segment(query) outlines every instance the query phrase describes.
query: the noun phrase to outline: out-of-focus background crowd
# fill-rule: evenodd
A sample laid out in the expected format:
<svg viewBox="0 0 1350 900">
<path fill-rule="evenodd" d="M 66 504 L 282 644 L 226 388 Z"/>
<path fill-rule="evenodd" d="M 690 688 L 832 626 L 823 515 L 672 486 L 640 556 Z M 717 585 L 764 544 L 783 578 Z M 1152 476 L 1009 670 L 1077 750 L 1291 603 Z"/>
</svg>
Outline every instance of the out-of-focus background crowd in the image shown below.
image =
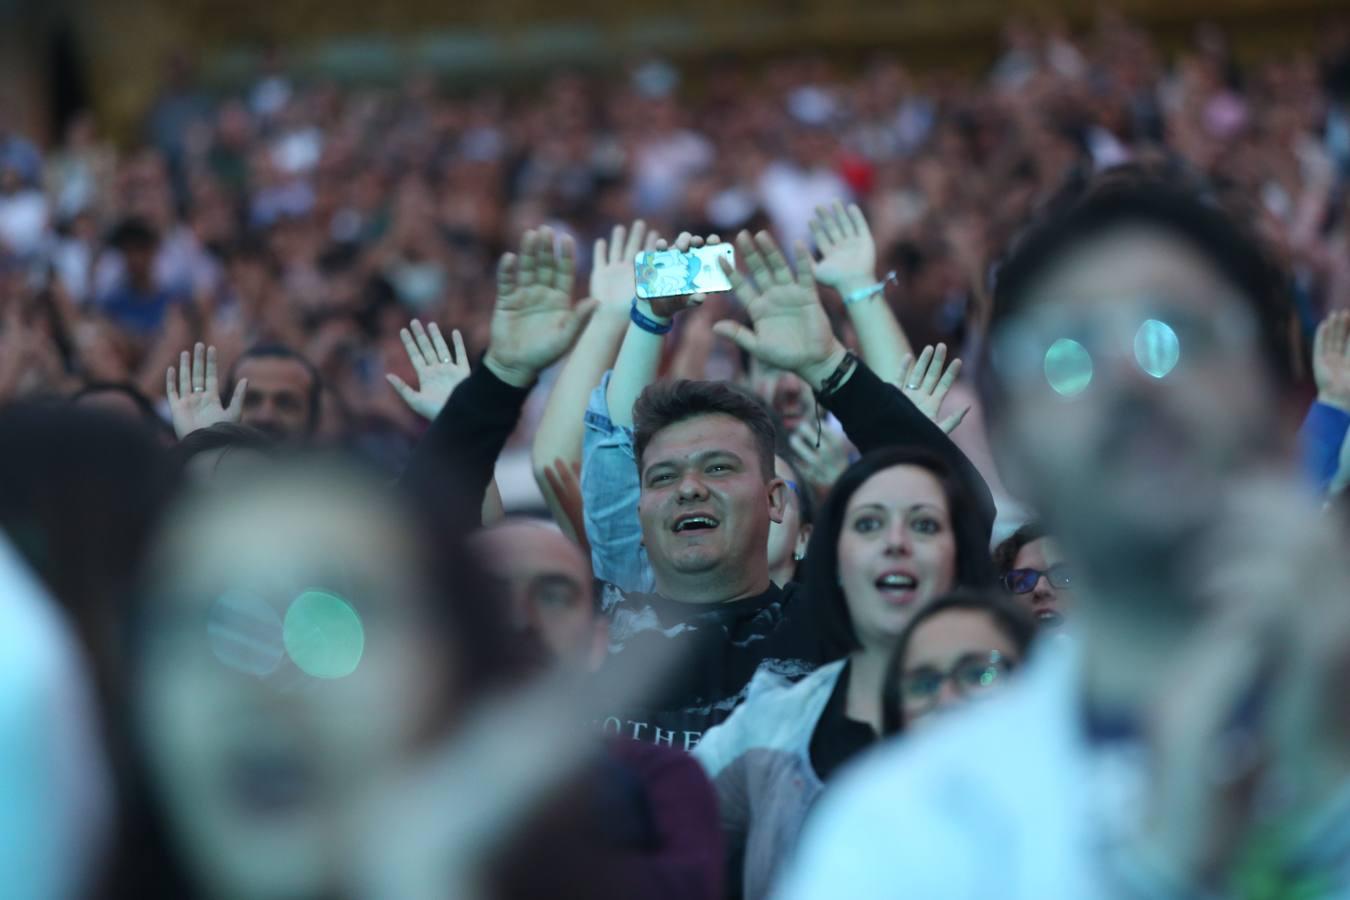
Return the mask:
<svg viewBox="0 0 1350 900">
<path fill-rule="evenodd" d="M 1201 169 L 1242 202 L 1295 271 L 1300 317 L 1308 334 L 1327 309 L 1350 306 L 1350 29 L 1328 4 L 1261 4 L 1214 25 L 1148 4 L 1054 14 L 996 10 L 983 4 L 913 4 L 867 42 L 858 35 L 879 12 L 862 3 L 823 13 L 815 4 L 739 18 L 737 29 L 718 31 L 719 11 L 700 5 L 641 44 L 628 31 L 570 31 L 563 21 L 532 67 L 530 45 L 513 44 L 515 65 L 495 72 L 490 50 L 510 11 L 482 12 L 478 24 L 418 43 L 418 4 L 378 22 L 338 3 L 328 24 L 314 8 L 311 31 L 297 9 L 284 32 L 260 42 L 217 22 L 204 5 L 143 4 L 114 9 L 10 10 L 57 59 L 8 85 L 0 125 L 0 399 L 74 392 L 90 382 L 131 382 L 164 411 L 163 371 L 197 339 L 217 346 L 223 371 L 246 346 L 277 342 L 299 349 L 323 374 L 322 434 L 398 466 L 422 427 L 385 381 L 387 371 L 414 380 L 397 331 L 413 316 L 461 329 L 472 354 L 485 346 L 496 258 L 529 228 L 547 224 L 576 236 L 584 273 L 593 239 L 638 216 L 669 237 L 682 228 L 711 235 L 769 226 L 789 247 L 819 204 L 850 197 L 861 203 L 877 241 L 880 271 L 894 271 L 896 311 L 915 344 L 961 343 L 971 316 L 980 316 L 987 263 L 1031 210 L 1068 176 L 1132 159 L 1168 157 Z M 111 64 L 89 42 L 122 14 L 130 26 L 160 20 L 147 49 L 201 24 L 203 43 L 135 57 L 123 31 Z M 397 36 L 344 43 L 330 35 L 346 17 Z M 501 484 L 510 506 L 534 490 L 525 467 Z M 975 37 L 947 56 L 941 32 L 963 22 Z M 125 84 L 103 83 L 110 67 L 137 58 Z M 39 57 L 32 47 L 9 57 L 11 70 Z M 713 371 L 729 374 L 735 355 L 717 352 Z M 396 51 L 415 44 L 426 52 L 407 60 Z M 766 34 L 796 34 L 777 48 Z M 901 31 L 894 48 L 878 38 Z"/>
</svg>

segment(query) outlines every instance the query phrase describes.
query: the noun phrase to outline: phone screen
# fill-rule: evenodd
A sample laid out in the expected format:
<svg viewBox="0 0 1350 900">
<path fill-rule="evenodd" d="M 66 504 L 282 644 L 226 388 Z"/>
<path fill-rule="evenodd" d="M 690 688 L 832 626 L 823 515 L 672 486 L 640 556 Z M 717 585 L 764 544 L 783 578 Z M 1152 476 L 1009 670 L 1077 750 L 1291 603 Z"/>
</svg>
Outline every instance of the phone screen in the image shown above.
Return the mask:
<svg viewBox="0 0 1350 900">
<path fill-rule="evenodd" d="M 634 260 L 637 297 L 644 299 L 703 293 L 725 292 L 731 290 L 731 284 L 720 263 L 724 259 L 734 267 L 734 249 L 732 244 L 717 244 L 692 249 L 686 253 L 673 249 L 645 251 L 639 253 Z"/>
</svg>

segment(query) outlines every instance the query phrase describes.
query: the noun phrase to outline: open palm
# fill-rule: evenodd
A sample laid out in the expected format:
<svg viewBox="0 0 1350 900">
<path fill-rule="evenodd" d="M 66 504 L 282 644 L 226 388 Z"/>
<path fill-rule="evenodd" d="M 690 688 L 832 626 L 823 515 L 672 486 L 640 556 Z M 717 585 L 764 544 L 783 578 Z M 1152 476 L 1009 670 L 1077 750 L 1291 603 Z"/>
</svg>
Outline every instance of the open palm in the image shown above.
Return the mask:
<svg viewBox="0 0 1350 900">
<path fill-rule="evenodd" d="M 751 275 L 749 280 L 723 263 L 737 296 L 745 306 L 753 324 L 753 330 L 733 321 L 718 322 L 714 329 L 716 333 L 733 341 L 764 363 L 799 374 L 829 358 L 839 347 L 827 316 L 820 304 L 810 254 L 800 242 L 796 248 L 797 268 L 794 272 L 768 232 L 760 232 L 752 239 L 747 231 L 737 237 L 737 247 Z"/>
<path fill-rule="evenodd" d="M 1342 310 L 1330 314 L 1319 326 L 1315 335 L 1313 358 L 1314 375 L 1318 391 L 1318 401 L 1350 411 L 1350 312 Z"/>
<path fill-rule="evenodd" d="M 499 262 L 497 297 L 490 328 L 490 346 L 484 362 L 500 378 L 519 387 L 531 383 L 540 372 L 566 353 L 595 303 L 592 299 L 572 307 L 571 294 L 575 278 L 575 255 L 572 240 L 564 235 L 556 251 L 553 230 L 545 228 L 525 232 L 519 254 L 506 253 Z"/>
<path fill-rule="evenodd" d="M 437 324 L 432 323 L 427 330 L 418 319 L 413 319 L 409 328 L 400 329 L 400 335 L 406 352 L 417 376 L 419 388 L 415 390 L 395 374 L 389 373 L 386 378 L 406 404 L 418 415 L 428 420 L 434 419 L 456 388 L 470 373 L 469 359 L 460 333 L 457 329 L 452 332 L 454 347 L 453 353 L 443 337 Z"/>
<path fill-rule="evenodd" d="M 608 242 L 603 238 L 597 239 L 594 248 L 590 281 L 590 295 L 605 307 L 618 306 L 626 313 L 636 291 L 635 259 L 640 250 L 653 249 L 659 236 L 653 231 L 649 232 L 643 220 L 636 220 L 629 229 L 622 225 L 615 225 Z"/>
<path fill-rule="evenodd" d="M 238 422 L 241 417 L 243 399 L 247 385 L 247 379 L 241 379 L 235 387 L 229 407 L 222 404 L 218 385 L 216 347 L 197 342 L 190 357 L 188 351 L 182 351 L 177 371 L 171 366 L 166 369 L 166 392 L 175 433 L 181 439 L 191 432 L 225 422 Z"/>
<path fill-rule="evenodd" d="M 815 267 L 815 274 L 818 281 L 844 293 L 873 280 L 876 263 L 876 249 L 874 240 L 861 210 L 856 204 L 850 204 L 846 209 L 841 201 L 835 201 L 831 207 L 820 207 L 809 225 L 812 236 L 822 257 Z"/>
</svg>

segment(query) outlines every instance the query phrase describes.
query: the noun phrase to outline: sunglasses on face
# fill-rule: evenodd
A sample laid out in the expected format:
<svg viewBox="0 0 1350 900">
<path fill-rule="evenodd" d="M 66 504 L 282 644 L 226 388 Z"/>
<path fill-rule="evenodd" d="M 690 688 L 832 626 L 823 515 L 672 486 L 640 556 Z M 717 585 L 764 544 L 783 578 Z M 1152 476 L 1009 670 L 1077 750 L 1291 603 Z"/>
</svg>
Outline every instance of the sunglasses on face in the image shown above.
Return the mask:
<svg viewBox="0 0 1350 900">
<path fill-rule="evenodd" d="M 1003 583 L 1006 589 L 1013 593 L 1020 594 L 1032 592 L 1041 577 L 1045 576 L 1053 588 L 1064 589 L 1072 586 L 1072 576 L 1069 567 L 1064 564 L 1057 564 L 1045 570 L 1039 570 L 1031 568 L 1013 569 L 1004 576 Z"/>
<path fill-rule="evenodd" d="M 950 669 L 944 672 L 933 666 L 920 666 L 905 673 L 902 680 L 902 689 L 905 702 L 911 707 L 928 709 L 935 705 L 944 683 L 950 681 L 958 694 L 963 697 L 973 696 L 997 687 L 1013 669 L 1013 662 L 997 651 L 990 651 L 986 653 L 968 654 L 959 659 Z"/>
</svg>

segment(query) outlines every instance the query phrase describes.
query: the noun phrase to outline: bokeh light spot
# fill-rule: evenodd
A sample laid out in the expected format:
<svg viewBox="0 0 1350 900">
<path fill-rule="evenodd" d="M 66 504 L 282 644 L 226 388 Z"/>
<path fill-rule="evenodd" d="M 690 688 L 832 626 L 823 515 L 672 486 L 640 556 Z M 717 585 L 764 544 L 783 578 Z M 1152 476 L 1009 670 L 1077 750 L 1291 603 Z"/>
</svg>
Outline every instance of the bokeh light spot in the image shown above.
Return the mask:
<svg viewBox="0 0 1350 900">
<path fill-rule="evenodd" d="M 1136 361 L 1143 370 L 1154 378 L 1163 378 L 1173 370 L 1179 361 L 1180 351 L 1179 340 L 1174 330 L 1164 322 L 1154 319 L 1149 319 L 1142 323 L 1135 336 L 1134 343 L 1134 350 Z"/>
<path fill-rule="evenodd" d="M 298 668 L 315 678 L 332 679 L 345 677 L 356 670 L 364 650 L 364 629 L 359 616 L 351 604 L 336 594 L 321 590 L 307 590 L 296 597 L 287 610 L 283 630 L 285 649 Z"/>
<path fill-rule="evenodd" d="M 223 594 L 213 602 L 207 614 L 207 641 L 214 655 L 224 664 L 240 672 L 263 679 L 276 671 L 285 653 L 282 637 L 282 620 L 275 608 L 261 598 L 248 593 L 231 591 Z"/>
<path fill-rule="evenodd" d="M 1045 353 L 1044 368 L 1045 376 L 1052 389 L 1062 396 L 1069 397 L 1079 394 L 1089 386 L 1093 375 L 1093 366 L 1090 354 L 1079 342 L 1070 339 L 1062 338 L 1053 343 Z"/>
</svg>

